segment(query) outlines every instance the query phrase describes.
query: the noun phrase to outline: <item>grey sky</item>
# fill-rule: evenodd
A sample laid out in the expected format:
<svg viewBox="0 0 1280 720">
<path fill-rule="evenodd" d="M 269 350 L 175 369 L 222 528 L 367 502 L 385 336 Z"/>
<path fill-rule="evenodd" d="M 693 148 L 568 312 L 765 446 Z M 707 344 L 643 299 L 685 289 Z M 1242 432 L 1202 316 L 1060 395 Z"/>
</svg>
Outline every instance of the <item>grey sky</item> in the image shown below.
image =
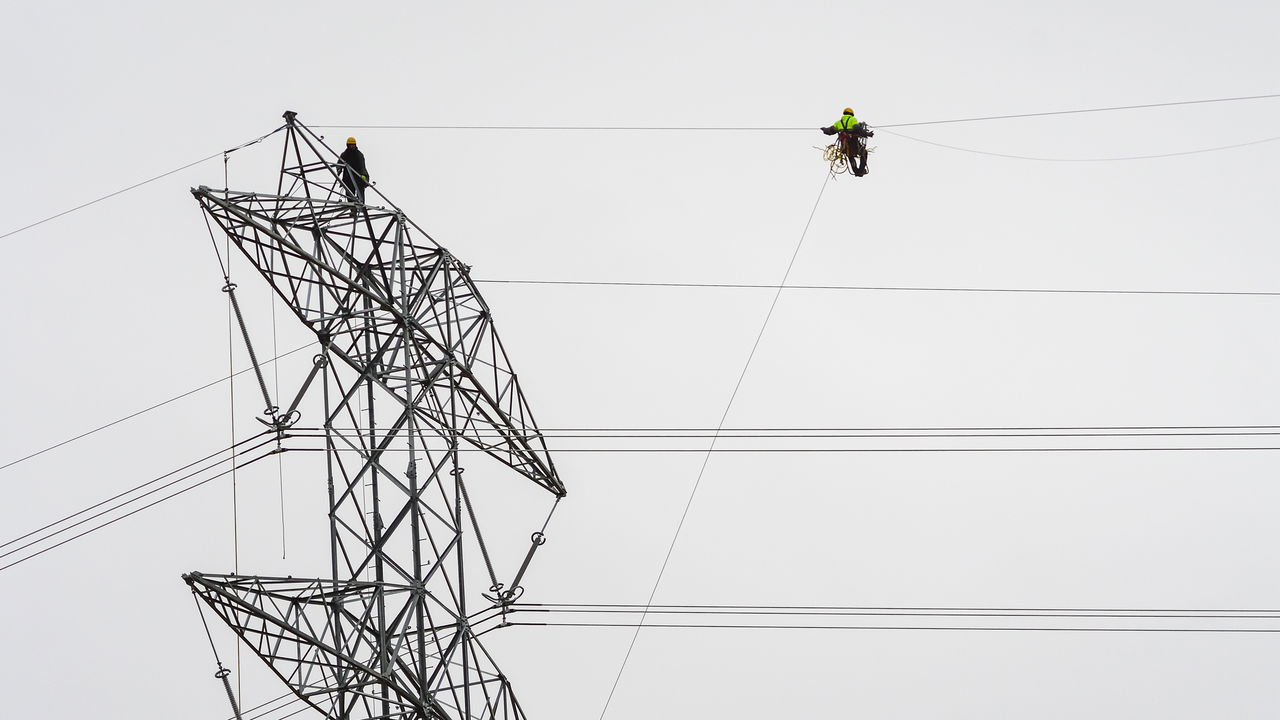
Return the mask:
<svg viewBox="0 0 1280 720">
<path fill-rule="evenodd" d="M 0 68 L 7 101 L 2 233 L 275 129 L 288 108 L 309 124 L 711 125 L 813 127 L 812 132 L 636 133 L 356 130 L 377 186 L 484 278 L 777 283 L 825 178 L 818 129 L 850 104 L 871 124 L 1280 92 L 1276 3 L 1085 2 L 549 3 L 434 6 L 416 3 L 28 4 L 8 8 Z M 725 454 L 712 457 L 656 600 L 663 603 L 1198 608 L 1280 608 L 1274 565 L 1275 452 L 1055 454 Z M 727 425 L 765 427 L 1274 424 L 1280 346 L 1267 331 L 1280 297 L 962 294 L 784 290 Z M 789 281 L 803 284 L 1277 291 L 1275 172 L 1280 143 L 1180 158 L 1114 163 L 1039 163 L 962 153 L 879 134 L 867 179 L 840 178 L 828 184 Z M 1279 697 L 1266 668 L 1280 637 L 1263 635 L 652 629 L 641 634 L 607 718 L 816 716 L 883 718 L 1270 718 Z M 0 464 L 226 374 L 228 336 L 222 280 L 189 186 L 223 184 L 217 159 L 4 240 L 6 336 Z M 231 569 L 230 487 L 220 481 L 0 574 L 0 681 L 7 717 L 224 718 L 229 715 L 182 571 Z M 483 287 L 540 424 L 549 427 L 715 427 L 773 297 L 769 290 L 493 285 Z M 562 454 L 556 460 L 569 491 L 529 576 L 530 601 L 642 603 L 649 592 L 703 458 L 698 454 Z M 0 542 L 227 445 L 229 412 L 225 385 L 1 472 Z M 1160 154 L 1280 135 L 1280 100 L 1261 101 L 906 129 L 914 137 L 997 153 L 1072 158 Z M 597 719 L 630 638 L 630 629 L 515 628 L 487 636 L 531 718 Z M 241 571 L 296 574 L 324 552 L 323 498 L 309 463 L 284 463 L 288 559 L 281 559 L 277 468 L 261 465 L 240 475 Z M 479 490 L 510 565 L 544 509 L 525 487 Z M 235 153 L 227 168 L 232 188 L 265 187 L 279 144 Z M 262 281 L 236 266 L 255 342 L 271 346 L 271 303 Z M 247 652 L 242 661 L 245 706 L 285 691 Z M 236 384 L 241 437 L 260 405 L 247 377 Z M 305 331 L 277 307 L 279 350 L 308 341 Z M 308 352 L 280 364 L 282 392 L 302 380 Z M 335 148 L 349 131 L 323 130 Z"/>
</svg>

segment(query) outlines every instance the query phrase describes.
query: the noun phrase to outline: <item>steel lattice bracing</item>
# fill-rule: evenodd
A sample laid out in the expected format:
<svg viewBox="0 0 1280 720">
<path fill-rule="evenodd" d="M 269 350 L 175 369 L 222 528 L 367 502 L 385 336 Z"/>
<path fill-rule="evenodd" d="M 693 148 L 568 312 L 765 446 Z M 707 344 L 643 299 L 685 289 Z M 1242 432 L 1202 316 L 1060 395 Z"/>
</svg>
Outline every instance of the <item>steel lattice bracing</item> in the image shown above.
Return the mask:
<svg viewBox="0 0 1280 720">
<path fill-rule="evenodd" d="M 480 447 L 546 488 L 562 495 L 563 489 L 490 318 L 490 313 L 464 266 L 395 210 L 368 209 L 357 213 L 339 196 L 329 200 L 251 193 L 218 193 L 203 187 L 193 191 L 200 204 L 323 342 L 326 338 L 332 353 L 405 402 L 411 401 L 421 420 L 457 433 L 461 439 Z"/>
<path fill-rule="evenodd" d="M 560 498 L 566 493 L 481 297 L 463 265 L 398 210 L 348 201 L 333 153 L 290 113 L 286 115 L 284 160 L 275 194 L 193 189 L 200 206 L 320 340 L 324 350 L 315 363 L 324 395 L 331 577 L 298 579 L 192 573 L 184 577 L 195 592 L 301 697 L 331 718 L 490 718 L 511 720 L 524 717 L 507 681 L 477 637 L 500 619 L 501 606 L 467 607 L 479 586 L 508 601 L 518 588 L 504 590 L 494 574 L 463 478 L 460 449 L 469 444 Z M 476 538 L 490 572 L 481 585 L 471 584 L 464 558 L 464 535 Z"/>
</svg>

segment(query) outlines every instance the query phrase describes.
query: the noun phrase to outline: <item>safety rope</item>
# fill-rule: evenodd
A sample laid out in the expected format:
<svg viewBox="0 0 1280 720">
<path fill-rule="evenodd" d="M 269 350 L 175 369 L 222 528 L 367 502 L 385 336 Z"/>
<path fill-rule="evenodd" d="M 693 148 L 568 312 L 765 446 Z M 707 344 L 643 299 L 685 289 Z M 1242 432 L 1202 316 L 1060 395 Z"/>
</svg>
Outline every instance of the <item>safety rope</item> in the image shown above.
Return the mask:
<svg viewBox="0 0 1280 720">
<path fill-rule="evenodd" d="M 216 646 L 206 619 L 197 593 L 193 587 L 192 593 L 197 609 L 211 647 L 218 669 L 213 676 L 221 681 L 233 711 L 236 720 L 242 720 L 241 712 L 235 695 L 232 689 L 229 678 L 231 671 L 224 666 L 217 651 Z"/>
</svg>

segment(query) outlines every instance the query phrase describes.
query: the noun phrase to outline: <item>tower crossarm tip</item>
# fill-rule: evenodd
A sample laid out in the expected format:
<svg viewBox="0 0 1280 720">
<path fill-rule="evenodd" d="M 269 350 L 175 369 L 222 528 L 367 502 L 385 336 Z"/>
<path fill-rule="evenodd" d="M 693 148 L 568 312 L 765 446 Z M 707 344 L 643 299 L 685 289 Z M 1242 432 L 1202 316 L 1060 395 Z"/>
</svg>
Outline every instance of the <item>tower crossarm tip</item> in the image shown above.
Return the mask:
<svg viewBox="0 0 1280 720">
<path fill-rule="evenodd" d="M 492 320 L 492 314 L 464 265 L 430 238 L 409 238 L 405 216 L 397 211 L 354 212 L 349 203 L 292 196 L 216 191 L 203 187 L 192 192 L 203 209 L 334 355 L 362 374 L 369 375 L 425 421 L 449 431 L 557 495 L 566 492 Z"/>
</svg>

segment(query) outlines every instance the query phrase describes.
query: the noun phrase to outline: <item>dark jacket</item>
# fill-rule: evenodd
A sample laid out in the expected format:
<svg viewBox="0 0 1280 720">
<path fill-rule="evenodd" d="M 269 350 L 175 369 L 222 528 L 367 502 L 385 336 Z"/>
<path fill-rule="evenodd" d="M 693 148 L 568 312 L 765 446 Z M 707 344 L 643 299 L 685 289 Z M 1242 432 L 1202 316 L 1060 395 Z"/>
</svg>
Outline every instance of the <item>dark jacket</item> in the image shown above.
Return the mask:
<svg viewBox="0 0 1280 720">
<path fill-rule="evenodd" d="M 369 181 L 365 158 L 362 152 L 356 146 L 348 146 L 339 157 L 345 166 L 346 182 L 348 186 L 368 187 Z"/>
</svg>

